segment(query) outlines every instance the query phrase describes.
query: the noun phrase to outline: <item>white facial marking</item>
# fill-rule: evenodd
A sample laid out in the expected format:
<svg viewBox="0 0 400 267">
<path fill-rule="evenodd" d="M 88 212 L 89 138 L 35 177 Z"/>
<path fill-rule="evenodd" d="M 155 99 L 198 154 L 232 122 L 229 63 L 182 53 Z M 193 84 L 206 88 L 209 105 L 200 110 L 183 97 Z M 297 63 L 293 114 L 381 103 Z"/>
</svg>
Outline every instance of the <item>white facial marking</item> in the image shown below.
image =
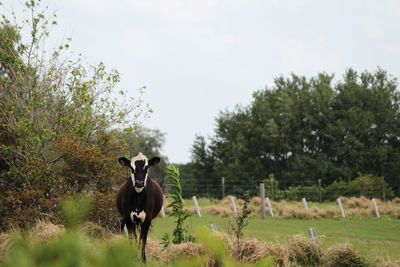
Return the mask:
<svg viewBox="0 0 400 267">
<path fill-rule="evenodd" d="M 140 193 L 144 188 L 145 187 L 137 188 L 139 187 L 135 187 L 135 191 L 138 193 Z"/>
<path fill-rule="evenodd" d="M 137 160 L 141 160 L 145 161 L 145 166 L 148 166 L 148 159 L 145 155 L 140 152 L 139 152 L 137 156 L 131 158 L 131 165 L 134 170 L 136 168 L 135 163 Z"/>
<path fill-rule="evenodd" d="M 135 171 L 136 169 L 136 167 L 135 162 L 139 160 L 144 161 L 145 163 L 143 169 L 145 169 L 148 165 L 148 158 L 141 152 L 140 152 L 134 157 L 132 157 L 130 162 L 131 166 Z M 132 172 L 131 177 L 133 184 L 135 184 L 135 178 L 133 173 Z M 136 192 L 140 192 L 144 189 L 142 188 L 137 188 L 135 187 Z M 147 182 L 147 172 L 145 178 L 144 182 L 144 186 L 146 186 Z"/>
</svg>

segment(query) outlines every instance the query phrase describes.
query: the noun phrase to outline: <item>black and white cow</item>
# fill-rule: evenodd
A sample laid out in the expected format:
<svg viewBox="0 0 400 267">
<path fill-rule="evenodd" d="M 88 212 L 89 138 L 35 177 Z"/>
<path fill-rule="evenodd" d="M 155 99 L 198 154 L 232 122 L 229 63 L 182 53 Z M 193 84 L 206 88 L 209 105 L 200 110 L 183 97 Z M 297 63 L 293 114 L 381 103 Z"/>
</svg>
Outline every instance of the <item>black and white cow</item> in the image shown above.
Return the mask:
<svg viewBox="0 0 400 267">
<path fill-rule="evenodd" d="M 159 213 L 163 204 L 163 194 L 161 189 L 157 182 L 148 177 L 148 171 L 150 167 L 159 163 L 160 159 L 159 157 L 154 157 L 149 160 L 146 156 L 141 153 L 131 159 L 130 160 L 124 157 L 118 159 L 121 165 L 128 167 L 130 170 L 130 176 L 120 189 L 116 197 L 116 205 L 118 210 L 122 217 L 120 228 L 121 228 L 121 232 L 125 231 L 127 235 L 132 234 L 137 241 L 136 231 L 136 227 L 140 225 L 141 258 L 145 263 L 146 259 L 145 249 L 148 231 L 152 221 Z"/>
</svg>

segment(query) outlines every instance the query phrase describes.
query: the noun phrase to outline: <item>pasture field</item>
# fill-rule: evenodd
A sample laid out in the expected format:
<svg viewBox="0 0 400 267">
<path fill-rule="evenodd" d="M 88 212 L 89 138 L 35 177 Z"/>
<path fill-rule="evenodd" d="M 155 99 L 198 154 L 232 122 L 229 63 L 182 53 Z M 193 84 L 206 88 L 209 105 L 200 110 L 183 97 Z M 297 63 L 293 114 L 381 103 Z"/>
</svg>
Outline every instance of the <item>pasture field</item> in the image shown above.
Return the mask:
<svg viewBox="0 0 400 267">
<path fill-rule="evenodd" d="M 400 266 L 400 221 L 397 215 L 399 201 L 379 202 L 384 211 L 382 216 L 378 219 L 370 211 L 369 200 L 360 198 L 342 199 L 347 210 L 353 209 L 353 213 L 346 218 L 340 218 L 335 203 L 309 203 L 309 210 L 305 212 L 301 202 L 273 202 L 277 215 L 273 218 L 269 216 L 263 221 L 259 214 L 259 199 L 253 198 L 250 204 L 252 211 L 238 251 L 237 242 L 229 232 L 229 224 L 234 222 L 227 200 L 198 199 L 202 212 L 201 219 L 194 214 L 187 221 L 187 230 L 197 238 L 195 243 L 170 244 L 165 250 L 161 243 L 163 235 L 167 232 L 170 236 L 175 226 L 174 217 L 159 217 L 154 220 L 150 231 L 147 249 L 148 259 L 148 266 L 213 266 L 212 262 L 221 261 L 230 266 L 340 266 L 377 267 Z M 138 261 L 138 249 L 122 234 L 103 227 L 93 222 L 87 221 L 81 215 L 85 208 L 70 208 L 76 206 L 65 206 L 65 224 L 55 224 L 49 221 L 39 221 L 27 229 L 16 229 L 0 233 L 0 266 L 145 266 Z M 316 245 L 309 239 L 307 231 L 311 227 L 316 229 L 319 241 Z M 185 207 L 192 211 L 194 201 L 185 199 Z M 212 235 L 209 229 L 212 222 L 217 226 L 217 235 Z M 243 200 L 237 199 L 238 212 L 241 211 Z M 166 214 L 171 213 L 170 209 L 166 207 Z"/>
<path fill-rule="evenodd" d="M 378 258 L 388 258 L 394 260 L 400 260 L 400 220 L 385 216 L 379 219 L 371 218 L 321 219 L 313 219 L 309 220 L 299 219 L 282 219 L 268 218 L 264 221 L 259 218 L 251 218 L 248 225 L 245 229 L 244 234 L 245 238 L 255 238 L 266 242 L 287 244 L 289 237 L 298 234 L 307 236 L 307 229 L 311 227 L 315 228 L 320 239 L 321 245 L 325 247 L 348 242 L 352 244 L 363 256 L 372 261 Z M 189 221 L 189 228 L 195 228 L 200 225 L 209 225 L 215 222 L 218 231 L 227 232 L 229 222 L 230 218 L 223 217 L 216 215 L 203 215 L 201 219 L 193 215 Z M 171 233 L 174 226 L 173 218 L 169 217 L 155 219 L 149 238 L 161 240 L 162 235 L 166 232 Z"/>
<path fill-rule="evenodd" d="M 322 247 L 329 247 L 337 244 L 350 243 L 366 258 L 373 261 L 379 258 L 386 258 L 400 260 L 400 221 L 397 216 L 390 216 L 394 211 L 398 211 L 400 204 L 396 201 L 383 203 L 378 201 L 379 205 L 382 209 L 382 216 L 378 219 L 374 215 L 368 199 L 362 198 L 343 198 L 344 208 L 349 216 L 345 218 L 340 218 L 337 203 L 308 203 L 309 212 L 305 212 L 301 202 L 273 202 L 271 205 L 284 210 L 281 214 L 289 213 L 288 218 L 273 218 L 267 215 L 266 221 L 260 218 L 259 207 L 257 198 L 253 198 L 251 204 L 253 212 L 248 225 L 244 231 L 244 238 L 254 238 L 266 242 L 286 244 L 291 236 L 299 234 L 307 237 L 309 228 L 315 228 Z M 227 232 L 229 223 L 233 220 L 227 200 L 218 200 L 199 198 L 198 203 L 202 212 L 202 218 L 198 218 L 195 214 L 189 219 L 189 228 L 193 229 L 200 225 L 205 225 L 209 227 L 211 223 L 215 223 L 218 231 Z M 150 234 L 151 238 L 160 240 L 165 231 L 171 233 L 174 226 L 174 218 L 168 217 L 158 217 L 154 222 L 154 226 Z M 328 210 L 332 213 L 326 218 L 314 218 L 313 213 L 318 214 Z M 185 200 L 185 207 L 190 210 L 194 209 L 193 200 Z M 236 200 L 240 213 L 242 200 Z M 222 214 L 213 215 L 218 211 Z"/>
</svg>

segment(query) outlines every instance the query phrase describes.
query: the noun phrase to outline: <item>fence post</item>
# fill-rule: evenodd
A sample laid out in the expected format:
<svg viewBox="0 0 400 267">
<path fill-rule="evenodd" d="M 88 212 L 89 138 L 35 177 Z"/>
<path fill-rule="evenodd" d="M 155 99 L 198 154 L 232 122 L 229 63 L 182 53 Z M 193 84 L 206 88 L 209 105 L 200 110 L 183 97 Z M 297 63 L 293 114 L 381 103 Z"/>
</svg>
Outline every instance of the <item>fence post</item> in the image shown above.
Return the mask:
<svg viewBox="0 0 400 267">
<path fill-rule="evenodd" d="M 308 210 L 308 207 L 306 199 L 303 197 L 302 200 L 305 210 Z"/>
<path fill-rule="evenodd" d="M 235 217 L 237 217 L 237 209 L 235 203 L 234 197 L 232 196 L 230 196 L 230 205 L 232 210 Z"/>
<path fill-rule="evenodd" d="M 318 243 L 317 236 L 316 232 L 314 228 L 309 228 L 308 233 L 311 240 L 316 244 Z"/>
<path fill-rule="evenodd" d="M 196 196 L 193 196 L 192 198 L 194 202 L 195 207 L 197 215 L 199 216 L 197 217 L 201 217 L 200 209 L 198 204 Z"/>
<path fill-rule="evenodd" d="M 372 202 L 374 211 L 377 218 L 380 218 L 380 216 L 377 204 L 375 198 L 372 198 Z"/>
<path fill-rule="evenodd" d="M 225 197 L 225 179 L 226 178 L 222 177 L 222 199 L 226 198 Z"/>
<path fill-rule="evenodd" d="M 340 212 L 342 217 L 345 218 L 345 212 L 341 201 L 340 196 L 337 200 L 337 202 L 339 206 Z"/>
<path fill-rule="evenodd" d="M 320 203 L 322 203 L 322 180 L 320 179 L 318 179 L 319 191 L 319 195 Z"/>
<path fill-rule="evenodd" d="M 272 208 L 269 197 L 266 197 L 266 201 L 269 209 L 269 214 L 270 212 L 271 217 L 275 217 L 274 216 Z"/>
<path fill-rule="evenodd" d="M 217 231 L 216 227 L 217 226 L 213 223 L 210 224 L 211 230 L 212 232 L 216 232 Z"/>
<path fill-rule="evenodd" d="M 266 218 L 265 203 L 265 187 L 263 182 L 261 182 L 260 185 L 260 189 L 261 205 L 261 218 L 264 220 Z"/>
</svg>

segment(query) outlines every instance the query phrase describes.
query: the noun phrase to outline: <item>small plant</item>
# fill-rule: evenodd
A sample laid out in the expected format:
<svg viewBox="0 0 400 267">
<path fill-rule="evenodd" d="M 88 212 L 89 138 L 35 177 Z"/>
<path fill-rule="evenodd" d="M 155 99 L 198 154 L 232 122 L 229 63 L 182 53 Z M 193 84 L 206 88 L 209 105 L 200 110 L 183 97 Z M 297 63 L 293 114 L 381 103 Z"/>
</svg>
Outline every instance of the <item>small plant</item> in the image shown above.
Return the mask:
<svg viewBox="0 0 400 267">
<path fill-rule="evenodd" d="M 172 214 L 168 215 L 176 218 L 175 224 L 176 223 L 175 229 L 173 230 L 172 239 L 166 232 L 162 238 L 162 243 L 166 248 L 170 243 L 179 244 L 183 242 L 194 241 L 194 237 L 188 233 L 187 229 L 185 226 L 185 221 L 191 216 L 188 210 L 183 209 L 182 187 L 181 185 L 179 168 L 173 165 L 172 165 L 167 168 L 166 174 L 167 180 L 167 185 L 170 189 L 168 197 L 171 201 L 167 207 L 172 208 Z"/>
<path fill-rule="evenodd" d="M 244 228 L 248 225 L 248 219 L 251 213 L 251 210 L 249 206 L 250 202 L 250 196 L 249 191 L 246 191 L 244 195 L 244 203 L 241 214 L 235 218 L 235 220 L 234 224 L 230 223 L 229 226 L 229 233 L 232 239 L 232 235 L 233 236 L 235 245 L 235 256 L 237 261 L 240 261 L 241 257 L 241 239 L 243 236 L 243 232 Z"/>
</svg>

